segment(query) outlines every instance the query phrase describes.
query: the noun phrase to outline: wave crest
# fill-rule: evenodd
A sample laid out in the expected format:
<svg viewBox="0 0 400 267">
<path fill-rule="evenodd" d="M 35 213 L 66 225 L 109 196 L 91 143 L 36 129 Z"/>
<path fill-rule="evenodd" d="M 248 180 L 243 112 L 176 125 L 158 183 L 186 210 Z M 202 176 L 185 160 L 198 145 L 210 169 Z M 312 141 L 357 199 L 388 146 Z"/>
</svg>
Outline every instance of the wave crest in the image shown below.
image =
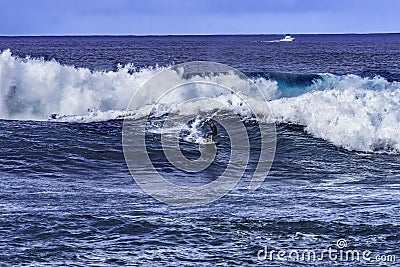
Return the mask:
<svg viewBox="0 0 400 267">
<path fill-rule="evenodd" d="M 99 72 L 93 72 L 86 68 L 78 68 L 62 65 L 55 61 L 46 61 L 42 59 L 35 59 L 29 58 L 22 59 L 12 56 L 10 50 L 5 50 L 0 55 L 0 119 L 23 119 L 42 120 L 53 114 L 83 115 L 92 110 L 104 111 L 125 109 L 134 89 L 138 87 L 150 77 L 160 70 L 160 68 L 146 68 L 135 71 L 132 65 L 124 66 L 117 71 Z"/>
<path fill-rule="evenodd" d="M 305 126 L 306 131 L 317 137 L 327 140 L 338 146 L 351 150 L 370 152 L 377 152 L 381 151 L 392 152 L 400 152 L 400 90 L 382 90 L 376 91 L 368 89 L 349 88 L 345 89 L 334 89 L 323 91 L 317 91 L 305 94 L 298 97 L 281 99 L 269 102 L 269 105 L 277 122 L 293 123 Z"/>
<path fill-rule="evenodd" d="M 338 146 L 351 150 L 371 152 L 382 151 L 400 153 L 400 82 L 390 82 L 381 77 L 363 78 L 352 74 L 340 76 L 331 74 L 299 75 L 266 75 L 253 74 L 252 79 L 265 95 L 267 101 L 253 98 L 249 95 L 242 96 L 264 122 L 275 121 L 285 123 L 293 123 L 305 126 L 306 131 L 317 137 L 327 140 Z M 145 95 L 134 111 L 125 111 L 132 96 L 140 86 L 152 76 L 167 67 L 153 67 L 137 69 L 132 65 L 122 66 L 116 71 L 92 71 L 88 69 L 62 65 L 55 61 L 45 61 L 44 59 L 20 58 L 13 56 L 9 50 L 5 50 L 0 55 L 0 119 L 47 120 L 53 113 L 56 121 L 93 122 L 131 117 L 140 118 L 142 114 L 148 114 L 149 105 L 156 100 L 150 95 Z M 212 82 L 222 78 L 232 85 L 242 88 L 243 93 L 248 85 L 239 77 L 228 73 L 218 76 L 203 77 L 205 81 Z M 214 97 L 218 98 L 229 106 L 234 106 L 238 113 L 242 112 L 240 101 L 229 95 L 219 95 L 215 93 Z M 209 106 L 205 103 L 193 103 L 193 109 L 178 112 L 192 112 L 194 116 L 203 111 L 215 110 L 221 107 Z M 186 77 L 184 73 L 172 72 L 168 79 L 175 81 L 190 82 L 191 77 Z M 170 98 L 177 103 L 183 100 L 184 96 L 176 95 Z M 267 104 L 272 112 L 274 118 L 266 117 Z M 174 102 L 166 110 L 174 108 Z M 250 114 L 240 114 L 245 117 Z"/>
<path fill-rule="evenodd" d="M 166 69 L 166 67 L 153 67 L 137 69 L 132 65 L 122 66 L 116 71 L 92 71 L 86 68 L 76 68 L 72 66 L 64 66 L 55 61 L 46 61 L 42 59 L 33 59 L 28 57 L 24 59 L 13 56 L 9 50 L 5 50 L 0 55 L 0 119 L 45 120 L 52 114 L 60 116 L 77 116 L 92 115 L 93 111 L 97 112 L 120 111 L 126 109 L 132 96 L 142 84 L 159 71 Z M 270 81 L 264 78 L 258 78 L 254 81 L 263 91 L 267 99 L 273 99 L 279 97 L 276 82 Z M 228 73 L 217 77 L 203 77 L 205 82 L 212 82 L 223 78 L 226 83 L 246 89 L 249 85 L 239 77 Z M 167 82 L 175 81 L 190 82 L 191 78 L 182 73 L 171 71 Z M 136 107 L 140 108 L 156 100 L 148 94 Z M 175 101 L 180 102 L 179 95 Z"/>
</svg>

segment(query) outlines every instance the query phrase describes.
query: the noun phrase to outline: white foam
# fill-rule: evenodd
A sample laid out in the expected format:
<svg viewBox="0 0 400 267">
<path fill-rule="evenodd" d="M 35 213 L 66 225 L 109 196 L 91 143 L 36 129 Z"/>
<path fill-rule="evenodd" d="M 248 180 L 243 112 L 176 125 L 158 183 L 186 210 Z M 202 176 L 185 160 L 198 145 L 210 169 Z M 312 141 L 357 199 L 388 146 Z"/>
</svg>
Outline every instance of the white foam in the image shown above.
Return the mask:
<svg viewBox="0 0 400 267">
<path fill-rule="evenodd" d="M 345 89 L 337 89 L 307 93 L 298 97 L 292 98 L 287 98 L 271 101 L 269 104 L 276 120 L 281 122 L 292 123 L 306 126 L 306 131 L 317 137 L 327 140 L 338 146 L 351 150 L 355 150 L 368 152 L 377 151 L 387 151 L 400 152 L 400 89 L 394 90 L 382 90 L 376 91 L 367 89 L 351 88 Z"/>
<path fill-rule="evenodd" d="M 359 76 L 353 74 L 349 74 L 340 76 L 327 73 L 324 74 L 320 74 L 321 79 L 315 79 L 310 87 L 307 91 L 319 90 L 319 91 L 335 89 L 350 89 L 352 88 L 357 89 L 380 90 L 396 90 L 400 88 L 399 82 L 388 82 L 385 78 L 378 76 L 371 78 L 363 78 Z"/>
<path fill-rule="evenodd" d="M 39 120 L 45 120 L 52 114 L 58 114 L 58 117 L 88 116 L 93 118 L 93 110 L 99 114 L 125 110 L 131 98 L 142 84 L 158 72 L 167 69 L 162 67 L 136 69 L 133 65 L 122 66 L 118 71 L 91 71 L 86 68 L 76 68 L 72 66 L 64 66 L 55 61 L 46 61 L 42 59 L 35 59 L 29 58 L 21 59 L 13 56 L 9 50 L 5 50 L 0 55 L 0 119 Z M 204 82 L 222 81 L 226 85 L 244 90 L 249 87 L 248 81 L 242 79 L 232 74 L 228 74 L 211 77 L 203 77 Z M 272 82 L 260 77 L 255 81 L 265 94 L 267 99 L 273 99 L 279 96 L 276 82 Z M 169 81 L 158 81 L 162 83 L 177 84 L 190 81 L 191 79 L 183 79 L 183 73 L 169 70 L 168 75 L 164 76 Z M 155 101 L 150 93 L 146 92 L 136 105 L 137 108 L 141 108 Z M 175 94 L 170 98 L 177 102 L 182 102 L 190 94 L 195 94 L 196 90 L 179 95 Z M 97 115 L 96 120 L 101 118 Z"/>
<path fill-rule="evenodd" d="M 178 104 L 188 98 L 187 94 L 194 95 L 202 85 L 197 85 L 185 93 L 180 92 L 170 96 L 170 103 L 157 109 L 160 113 L 172 111 L 178 114 L 196 116 L 201 113 L 214 112 L 218 110 L 233 110 L 244 117 L 250 116 L 249 111 L 243 103 L 243 98 L 262 122 L 269 122 L 273 121 L 303 125 L 307 131 L 316 137 L 322 138 L 338 146 L 351 150 L 371 152 L 381 151 L 400 152 L 400 84 L 396 82 L 389 82 L 382 77 L 364 78 L 354 75 L 337 76 L 330 74 L 323 74 L 300 96 L 289 98 L 282 98 L 277 83 L 263 78 L 253 79 L 258 87 L 262 90 L 268 101 L 253 98 L 244 94 L 241 99 L 234 95 L 221 95 L 218 90 L 209 92 L 212 98 L 220 102 L 203 100 L 191 103 L 181 110 Z M 132 96 L 140 86 L 156 73 L 166 68 L 159 67 L 136 69 L 131 65 L 122 67 L 117 71 L 92 71 L 88 69 L 62 65 L 55 61 L 28 58 L 22 59 L 12 56 L 10 50 L 0 53 L 0 119 L 45 120 L 52 114 L 59 114 L 54 121 L 77 122 L 87 122 L 108 120 L 128 117 L 133 118 L 140 118 L 149 114 L 154 100 L 150 94 L 143 94 L 143 98 L 138 102 L 136 110 L 125 111 Z M 224 84 L 244 90 L 248 86 L 248 82 L 232 74 L 210 77 L 204 77 L 204 81 L 224 80 Z M 184 82 L 182 73 L 171 71 L 167 77 L 169 83 Z M 268 116 L 268 105 L 274 117 Z M 193 137 L 197 138 L 198 133 L 193 133 Z M 191 80 L 187 77 L 185 83 Z"/>
<path fill-rule="evenodd" d="M 64 66 L 55 61 L 45 61 L 41 59 L 20 59 L 12 56 L 10 50 L 5 50 L 0 55 L 0 119 L 23 119 L 45 120 L 50 114 L 69 115 L 85 115 L 90 111 L 97 111 L 124 110 L 128 105 L 130 98 L 137 88 L 148 79 L 163 68 L 146 68 L 130 73 L 134 67 L 130 65 L 122 67 L 117 71 L 99 72 L 93 72 L 85 68 L 77 68 L 69 66 Z"/>
</svg>

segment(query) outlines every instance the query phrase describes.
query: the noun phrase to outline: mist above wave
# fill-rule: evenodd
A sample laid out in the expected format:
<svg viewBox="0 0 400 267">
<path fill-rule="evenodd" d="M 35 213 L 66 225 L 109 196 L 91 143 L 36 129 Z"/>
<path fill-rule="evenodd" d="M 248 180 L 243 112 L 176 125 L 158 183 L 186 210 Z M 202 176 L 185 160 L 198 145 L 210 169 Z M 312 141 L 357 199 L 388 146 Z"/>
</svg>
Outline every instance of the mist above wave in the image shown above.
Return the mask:
<svg viewBox="0 0 400 267">
<path fill-rule="evenodd" d="M 12 55 L 8 49 L 0 54 L 0 118 L 5 119 L 32 120 L 45 120 L 52 114 L 57 114 L 61 116 L 68 115 L 83 116 L 93 112 L 104 112 L 126 109 L 131 98 L 141 86 L 145 82 L 154 75 L 159 72 L 168 68 L 164 67 L 153 67 L 137 69 L 132 65 L 121 66 L 117 71 L 92 71 L 86 68 L 78 68 L 62 65 L 55 61 L 46 61 L 42 59 L 18 58 Z M 225 83 L 235 86 L 248 87 L 248 82 L 234 75 L 226 74 L 213 77 L 204 77 L 204 82 L 211 82 L 223 79 Z M 268 99 L 278 97 L 277 87 L 275 83 L 262 78 L 258 78 L 256 82 Z M 191 78 L 182 73 L 171 71 L 167 77 L 168 81 L 159 81 L 168 83 L 190 82 Z M 138 108 L 157 100 L 152 98 L 151 94 L 147 94 L 141 103 L 137 103 Z M 176 95 L 173 99 L 177 102 L 183 101 L 182 95 Z"/>
</svg>

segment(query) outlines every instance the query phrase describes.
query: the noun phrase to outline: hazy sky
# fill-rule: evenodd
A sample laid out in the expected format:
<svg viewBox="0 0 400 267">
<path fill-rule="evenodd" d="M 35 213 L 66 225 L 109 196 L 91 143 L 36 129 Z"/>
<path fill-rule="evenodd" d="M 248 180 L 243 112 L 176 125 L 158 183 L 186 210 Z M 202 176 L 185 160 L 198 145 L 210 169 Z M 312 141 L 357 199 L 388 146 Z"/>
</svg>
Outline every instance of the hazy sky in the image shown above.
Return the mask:
<svg viewBox="0 0 400 267">
<path fill-rule="evenodd" d="M 292 33 L 333 33 L 400 32 L 400 0 L 395 0 L 0 0 L 0 35 L 31 35 L 96 34 L 134 34 L 138 35 L 155 34 L 209 34 Z"/>
</svg>

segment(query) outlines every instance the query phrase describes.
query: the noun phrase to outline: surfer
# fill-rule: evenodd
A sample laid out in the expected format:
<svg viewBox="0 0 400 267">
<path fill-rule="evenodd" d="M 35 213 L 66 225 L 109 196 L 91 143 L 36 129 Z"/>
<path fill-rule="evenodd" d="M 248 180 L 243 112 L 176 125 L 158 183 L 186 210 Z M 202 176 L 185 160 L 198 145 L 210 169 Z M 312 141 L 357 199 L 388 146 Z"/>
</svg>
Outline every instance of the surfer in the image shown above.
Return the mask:
<svg viewBox="0 0 400 267">
<path fill-rule="evenodd" d="M 206 125 L 207 124 L 210 126 L 211 130 L 211 132 L 207 133 L 205 136 L 205 137 L 207 140 L 210 136 L 211 141 L 213 141 L 213 139 L 217 134 L 217 128 L 213 121 L 209 122 L 206 121 Z"/>
</svg>

